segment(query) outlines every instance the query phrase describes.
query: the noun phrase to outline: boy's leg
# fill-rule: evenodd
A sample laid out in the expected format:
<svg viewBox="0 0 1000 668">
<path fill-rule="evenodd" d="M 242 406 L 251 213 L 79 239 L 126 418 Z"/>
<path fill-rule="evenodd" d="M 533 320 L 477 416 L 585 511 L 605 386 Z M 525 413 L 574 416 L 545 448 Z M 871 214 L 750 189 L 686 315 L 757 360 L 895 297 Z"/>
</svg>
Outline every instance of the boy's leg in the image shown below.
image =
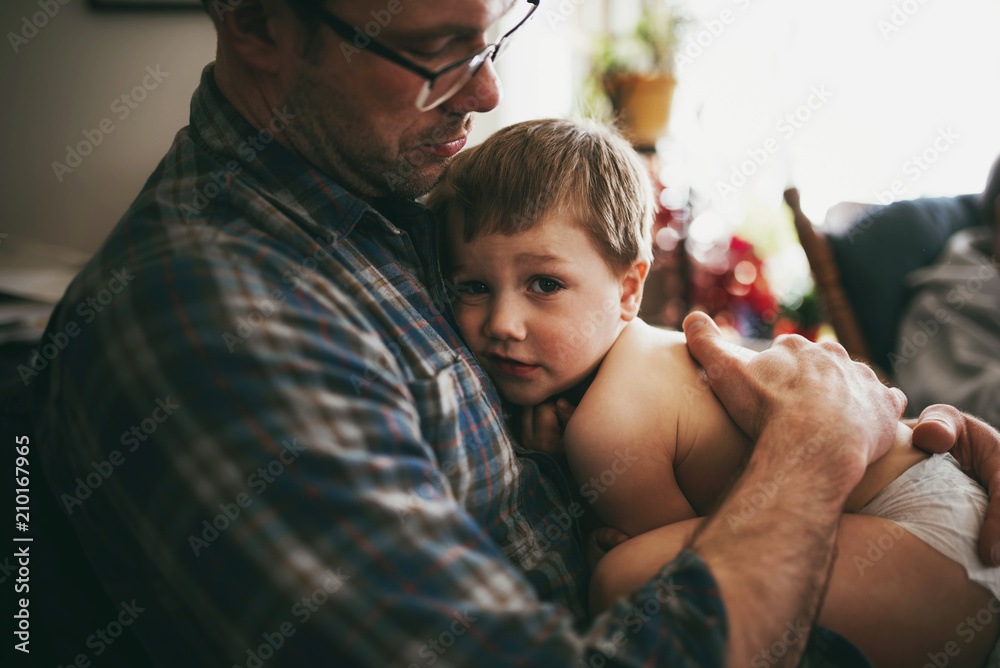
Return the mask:
<svg viewBox="0 0 1000 668">
<path fill-rule="evenodd" d="M 968 579 L 964 568 L 894 523 L 877 517 L 844 515 L 838 536 L 837 555 L 818 623 L 845 636 L 866 653 L 879 668 L 887 666 L 947 666 L 955 668 L 981 666 L 996 642 L 1000 603 L 983 588 Z M 592 614 L 604 610 L 655 575 L 668 558 L 679 552 L 703 520 L 699 518 L 662 527 L 631 539 L 608 552 L 595 568 L 590 589 Z M 810 624 L 812 620 L 789 620 L 789 628 Z M 766 652 L 783 653 L 782 648 L 760 648 L 766 664 Z"/>
<path fill-rule="evenodd" d="M 818 623 L 844 635 L 866 653 L 876 666 L 948 666 L 952 668 L 981 666 L 996 643 L 1000 603 L 984 588 L 968 579 L 965 568 L 889 520 L 871 516 L 845 515 L 841 521 L 835 562 Z"/>
</svg>

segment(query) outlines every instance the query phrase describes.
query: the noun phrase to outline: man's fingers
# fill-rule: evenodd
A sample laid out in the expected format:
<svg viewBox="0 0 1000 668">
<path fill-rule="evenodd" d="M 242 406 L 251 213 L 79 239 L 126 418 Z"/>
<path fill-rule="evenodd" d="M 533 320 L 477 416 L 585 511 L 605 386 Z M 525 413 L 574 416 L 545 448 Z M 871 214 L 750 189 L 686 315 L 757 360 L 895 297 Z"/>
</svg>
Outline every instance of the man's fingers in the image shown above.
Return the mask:
<svg viewBox="0 0 1000 668">
<path fill-rule="evenodd" d="M 981 482 L 988 492 L 990 499 L 979 541 L 979 555 L 984 563 L 995 566 L 1000 565 L 1000 433 L 986 423 L 947 405 L 932 405 L 923 410 L 914 429 L 913 442 L 915 446 L 930 452 L 950 452 L 970 474 Z"/>
<path fill-rule="evenodd" d="M 955 452 L 964 456 L 958 459 L 964 459 L 963 464 L 970 463 L 975 475 L 986 488 L 989 498 L 989 505 L 980 537 L 980 554 L 985 563 L 996 566 L 1000 564 L 1000 433 L 986 423 L 971 416 L 963 415 L 962 429 L 958 438 L 960 446 Z"/>
<path fill-rule="evenodd" d="M 606 552 L 630 539 L 628 535 L 617 529 L 610 527 L 603 527 L 594 531 L 592 535 L 597 545 L 602 551 Z"/>
<path fill-rule="evenodd" d="M 574 405 L 565 398 L 561 398 L 556 401 L 555 407 L 557 415 L 562 424 L 565 425 L 572 416 L 576 409 Z"/>
<path fill-rule="evenodd" d="M 913 430 L 913 445 L 928 452 L 941 453 L 951 450 L 958 442 L 960 437 L 964 432 L 965 418 L 955 407 L 944 405 L 934 405 L 926 408 L 922 411 Z"/>
<path fill-rule="evenodd" d="M 685 318 L 682 325 L 690 353 L 706 371 L 711 383 L 726 375 L 726 369 L 739 362 L 739 358 L 733 354 L 733 348 L 723 340 L 721 331 L 715 323 L 707 314 L 695 310 Z"/>
<path fill-rule="evenodd" d="M 521 410 L 521 435 L 525 442 L 525 447 L 533 447 L 528 443 L 533 443 L 535 434 L 533 422 L 534 412 L 533 408 L 525 406 Z"/>
<path fill-rule="evenodd" d="M 693 312 L 684 319 L 683 326 L 689 352 L 704 369 L 710 387 L 736 424 L 752 438 L 757 438 L 766 419 L 766 398 L 769 389 L 756 385 L 757 375 L 751 368 L 759 357 L 753 352 L 725 341 L 717 325 L 705 313 Z"/>
<path fill-rule="evenodd" d="M 994 501 L 998 497 L 991 495 L 990 501 L 980 536 L 979 547 L 980 557 L 985 564 L 993 566 L 1000 566 L 1000 505 Z M 996 489 L 996 484 L 990 486 Z"/>
<path fill-rule="evenodd" d="M 534 407 L 534 422 L 537 436 L 545 435 L 551 438 L 554 435 L 557 439 L 560 431 L 560 425 L 556 407 L 552 402 L 545 402 Z"/>
<path fill-rule="evenodd" d="M 560 421 L 555 402 L 548 401 L 541 404 L 523 407 L 520 420 L 522 445 L 531 450 L 535 450 L 552 455 L 562 454 L 564 450 L 564 445 L 562 441 L 563 425 Z"/>
<path fill-rule="evenodd" d="M 595 568 L 597 564 L 605 555 L 609 551 L 619 544 L 625 542 L 629 537 L 616 529 L 608 527 L 604 527 L 595 530 L 588 536 L 587 547 L 587 558 L 588 564 L 591 570 Z"/>
</svg>

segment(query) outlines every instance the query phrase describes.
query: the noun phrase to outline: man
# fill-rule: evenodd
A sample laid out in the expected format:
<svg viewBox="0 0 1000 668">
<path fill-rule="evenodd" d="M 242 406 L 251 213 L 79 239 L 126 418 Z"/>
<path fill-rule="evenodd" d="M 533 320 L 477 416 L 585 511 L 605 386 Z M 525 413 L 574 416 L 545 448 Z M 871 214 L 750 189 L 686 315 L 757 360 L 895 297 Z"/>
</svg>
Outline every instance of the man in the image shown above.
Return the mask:
<svg viewBox="0 0 1000 668">
<path fill-rule="evenodd" d="M 729 353 L 703 315 L 688 319 L 690 345 L 733 417 L 758 443 L 746 473 L 711 521 L 660 575 L 610 612 L 588 620 L 580 503 L 555 459 L 517 447 L 507 430 L 495 392 L 450 324 L 452 312 L 438 271 L 433 219 L 411 199 L 427 191 L 465 141 L 473 112 L 493 109 L 501 95 L 484 32 L 509 11 L 515 24 L 536 6 L 522 0 L 459 0 L 444 4 L 232 0 L 209 5 L 219 33 L 218 55 L 192 99 L 192 119 L 103 248 L 71 286 L 50 324 L 50 333 L 67 332 L 67 345 L 33 384 L 46 471 L 110 596 L 144 608 L 130 627 L 159 665 L 421 666 L 598 665 L 652 663 L 675 666 L 792 662 L 801 656 L 810 635 L 809 661 L 860 661 L 843 640 L 808 630 L 819 606 L 842 502 L 864 470 L 889 444 L 905 400 L 836 348 L 788 338 L 748 363 Z M 996 458 L 998 435 L 973 420 L 941 408 L 943 419 L 917 428 L 943 449 L 953 444 Z M 775 492 L 736 535 L 723 518 L 763 485 Z M 977 470 L 993 476 L 1000 468 L 993 460 Z"/>
</svg>

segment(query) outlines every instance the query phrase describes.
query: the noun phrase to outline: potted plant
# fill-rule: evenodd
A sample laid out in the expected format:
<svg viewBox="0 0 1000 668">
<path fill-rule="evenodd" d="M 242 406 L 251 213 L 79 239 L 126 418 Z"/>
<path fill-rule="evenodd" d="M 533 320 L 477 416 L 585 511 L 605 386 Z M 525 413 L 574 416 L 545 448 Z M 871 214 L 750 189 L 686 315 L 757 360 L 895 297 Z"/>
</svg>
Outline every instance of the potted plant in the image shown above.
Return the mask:
<svg viewBox="0 0 1000 668">
<path fill-rule="evenodd" d="M 674 75 L 674 58 L 680 43 L 680 34 L 687 20 L 672 0 L 642 0 L 639 20 L 633 32 L 625 35 L 606 35 L 600 38 L 594 65 L 595 77 L 611 103 L 615 116 L 619 121 L 623 131 L 637 148 L 651 151 L 657 139 L 666 131 L 674 91 L 677 81 Z M 609 4 L 609 11 L 614 11 L 614 1 Z"/>
</svg>

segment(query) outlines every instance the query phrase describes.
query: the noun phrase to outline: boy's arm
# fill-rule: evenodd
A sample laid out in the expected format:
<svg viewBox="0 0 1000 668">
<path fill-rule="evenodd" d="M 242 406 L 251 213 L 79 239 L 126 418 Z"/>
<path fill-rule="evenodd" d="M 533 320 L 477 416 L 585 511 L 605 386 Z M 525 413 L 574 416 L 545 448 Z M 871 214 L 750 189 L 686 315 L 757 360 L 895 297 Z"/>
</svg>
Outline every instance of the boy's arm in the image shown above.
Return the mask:
<svg viewBox="0 0 1000 668">
<path fill-rule="evenodd" d="M 751 443 L 729 417 L 688 352 L 683 334 L 654 328 L 638 320 L 628 326 L 604 360 L 599 373 L 570 422 L 565 437 L 571 466 L 585 494 L 594 502 L 606 522 L 632 535 L 708 512 L 736 478 L 748 456 Z"/>
<path fill-rule="evenodd" d="M 708 563 L 719 584 L 730 621 L 728 664 L 747 665 L 751 657 L 778 640 L 787 623 L 813 624 L 832 562 L 836 533 L 845 499 L 861 478 L 867 465 L 889 449 L 906 399 L 900 391 L 882 386 L 868 367 L 851 361 L 842 348 L 824 344 L 810 344 L 800 337 L 780 337 L 769 350 L 745 360 L 723 343 L 718 329 L 705 314 L 693 314 L 684 321 L 690 351 L 707 370 L 711 386 L 740 427 L 757 440 L 745 473 L 725 500 L 694 537 L 689 546 Z M 726 523 L 727 515 L 738 514 L 741 506 L 760 486 L 775 485 L 775 494 L 737 532 Z M 797 663 L 802 647 L 795 644 L 786 655 L 789 666 Z"/>
<path fill-rule="evenodd" d="M 670 352 L 649 336 L 652 329 L 637 320 L 625 329 L 603 361 L 599 371 L 567 425 L 565 436 L 567 458 L 583 498 L 593 506 L 606 524 L 634 536 L 659 526 L 694 517 L 696 513 L 678 487 L 674 477 L 675 445 L 684 438 L 679 432 L 684 405 L 682 385 L 665 382 L 675 365 L 663 358 Z"/>
</svg>

